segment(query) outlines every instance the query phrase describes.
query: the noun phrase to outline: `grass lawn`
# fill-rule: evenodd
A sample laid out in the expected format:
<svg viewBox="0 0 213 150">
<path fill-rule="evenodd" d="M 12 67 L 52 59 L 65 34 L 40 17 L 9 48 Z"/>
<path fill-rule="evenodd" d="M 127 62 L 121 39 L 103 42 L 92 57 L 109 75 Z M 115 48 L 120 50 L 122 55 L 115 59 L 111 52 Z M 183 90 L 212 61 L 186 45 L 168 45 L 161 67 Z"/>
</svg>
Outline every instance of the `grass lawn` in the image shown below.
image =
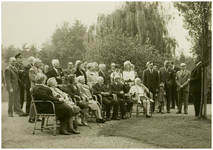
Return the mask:
<svg viewBox="0 0 213 150">
<path fill-rule="evenodd" d="M 185 115 L 183 114 L 179 115 L 172 113 L 174 114 L 154 114 L 152 118 L 146 118 L 143 116 L 139 116 L 139 118 L 133 116 L 129 119 L 116 122 L 117 123 L 110 126 L 106 127 L 101 130 L 100 134 L 108 136 L 117 136 L 126 137 L 138 140 L 145 143 L 165 148 L 211 148 L 211 120 L 194 120 L 194 116 L 190 115 Z"/>
</svg>

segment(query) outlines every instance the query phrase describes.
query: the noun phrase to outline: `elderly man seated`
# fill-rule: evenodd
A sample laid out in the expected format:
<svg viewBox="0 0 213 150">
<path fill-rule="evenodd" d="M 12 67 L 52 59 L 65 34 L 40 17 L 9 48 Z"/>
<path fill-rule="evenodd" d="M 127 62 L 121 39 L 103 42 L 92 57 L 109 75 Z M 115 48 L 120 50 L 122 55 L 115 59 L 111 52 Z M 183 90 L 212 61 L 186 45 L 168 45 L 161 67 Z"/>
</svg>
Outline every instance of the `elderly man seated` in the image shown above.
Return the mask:
<svg viewBox="0 0 213 150">
<path fill-rule="evenodd" d="M 106 121 L 110 121 L 110 114 L 111 106 L 113 106 L 113 114 L 111 119 L 114 120 L 119 120 L 118 115 L 118 106 L 119 102 L 113 99 L 107 88 L 108 87 L 104 84 L 104 80 L 103 77 L 98 77 L 98 82 L 94 85 L 93 86 L 93 93 L 96 94 L 101 94 L 102 96 L 102 102 L 106 107 Z"/>
<path fill-rule="evenodd" d="M 84 76 L 78 76 L 77 79 L 78 83 L 77 84 L 78 87 L 80 92 L 80 96 L 84 98 L 87 103 L 88 103 L 90 110 L 93 110 L 95 112 L 96 120 L 97 123 L 103 123 L 106 121 L 102 118 L 101 114 L 101 110 L 99 105 L 101 104 L 97 104 L 99 103 L 93 100 L 91 92 L 89 87 L 86 83 L 85 85 L 85 80 Z"/>
<path fill-rule="evenodd" d="M 130 112 L 132 108 L 134 102 L 129 98 L 129 96 L 125 95 L 129 92 L 125 86 L 121 81 L 121 77 L 118 75 L 117 74 L 114 78 L 115 81 L 109 85 L 109 89 L 112 94 L 116 94 L 117 96 L 117 100 L 119 101 L 121 114 L 121 119 L 126 119 L 126 112 Z M 125 107 L 125 103 L 127 103 L 127 107 Z"/>
<path fill-rule="evenodd" d="M 150 102 L 155 102 L 149 98 L 148 98 L 146 94 L 150 94 L 150 93 L 147 87 L 144 86 L 141 82 L 140 78 L 136 78 L 135 81 L 135 85 L 131 87 L 129 93 L 133 95 L 133 99 L 134 99 L 139 103 L 143 102 L 141 103 L 143 103 L 144 113 L 145 113 L 147 118 L 149 118 L 152 116 L 149 114 L 150 110 Z"/>
</svg>

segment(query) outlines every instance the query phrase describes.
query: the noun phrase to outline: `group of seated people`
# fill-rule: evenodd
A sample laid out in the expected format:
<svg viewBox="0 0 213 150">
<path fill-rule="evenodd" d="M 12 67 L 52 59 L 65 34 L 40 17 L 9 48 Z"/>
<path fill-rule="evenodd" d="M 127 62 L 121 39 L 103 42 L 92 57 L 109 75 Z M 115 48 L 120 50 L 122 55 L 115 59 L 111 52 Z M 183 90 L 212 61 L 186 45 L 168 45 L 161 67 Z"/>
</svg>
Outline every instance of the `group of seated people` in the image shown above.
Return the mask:
<svg viewBox="0 0 213 150">
<path fill-rule="evenodd" d="M 89 111 L 93 112 L 96 118 L 96 123 L 105 123 L 106 121 L 115 120 L 125 119 L 127 118 L 126 114 L 131 112 L 134 102 L 140 103 L 144 105 L 146 117 L 150 117 L 149 111 L 151 99 L 146 96 L 151 94 L 147 88 L 142 84 L 140 78 L 137 78 L 137 73 L 131 68 L 132 64 L 128 61 L 123 64 L 126 69 L 122 74 L 120 71 L 119 66 L 115 65 L 113 69 L 110 73 L 110 80 L 108 80 L 105 71 L 107 67 L 103 64 L 98 65 L 97 63 L 88 63 L 85 70 L 85 64 L 80 61 L 76 61 L 76 67 L 74 68 L 72 63 L 68 63 L 71 67 L 65 70 L 59 70 L 59 61 L 57 60 L 52 61 L 53 68 L 48 70 L 47 72 L 38 72 L 35 77 L 35 84 L 31 87 L 33 91 L 33 96 L 35 100 L 48 100 L 52 101 L 55 105 L 56 113 L 60 122 L 60 134 L 69 135 L 70 133 L 77 134 L 81 133 L 73 126 L 73 119 L 79 125 L 88 125 L 87 120 L 88 113 Z M 39 105 L 38 109 L 46 112 L 51 110 L 49 105 Z M 102 112 L 103 106 L 106 113 L 105 118 L 103 118 L 103 114 Z M 97 101 L 94 99 L 93 95 L 99 95 Z M 112 110 L 112 116 L 110 115 Z"/>
</svg>

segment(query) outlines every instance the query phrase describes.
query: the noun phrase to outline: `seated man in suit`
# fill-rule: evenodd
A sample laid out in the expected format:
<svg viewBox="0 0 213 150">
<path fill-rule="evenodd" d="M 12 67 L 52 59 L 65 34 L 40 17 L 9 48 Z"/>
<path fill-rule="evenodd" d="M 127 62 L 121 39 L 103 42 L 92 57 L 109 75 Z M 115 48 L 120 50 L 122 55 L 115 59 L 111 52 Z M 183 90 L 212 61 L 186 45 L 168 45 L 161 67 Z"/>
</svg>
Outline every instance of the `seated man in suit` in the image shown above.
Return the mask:
<svg viewBox="0 0 213 150">
<path fill-rule="evenodd" d="M 98 95 L 96 94 L 101 94 L 102 96 L 102 102 L 106 107 L 106 121 L 110 121 L 110 113 L 111 107 L 113 104 L 113 114 L 111 119 L 114 120 L 119 120 L 117 116 L 118 116 L 118 106 L 119 102 L 115 100 L 111 97 L 111 95 L 108 91 L 107 87 L 104 83 L 104 81 L 103 77 L 98 77 L 98 81 L 95 85 L 94 84 L 92 88 L 93 90 L 93 94 Z"/>
<path fill-rule="evenodd" d="M 115 81 L 109 85 L 109 87 L 110 93 L 115 94 L 117 94 L 117 98 L 119 102 L 120 106 L 121 116 L 122 119 L 126 119 L 125 114 L 126 116 L 126 111 L 129 112 L 130 112 L 130 109 L 131 111 L 133 104 L 133 102 L 128 96 L 124 96 L 126 95 L 124 94 L 130 92 L 127 89 L 121 81 L 121 77 L 118 75 L 117 74 L 114 78 Z M 127 108 L 125 108 L 125 103 L 127 103 Z"/>
</svg>

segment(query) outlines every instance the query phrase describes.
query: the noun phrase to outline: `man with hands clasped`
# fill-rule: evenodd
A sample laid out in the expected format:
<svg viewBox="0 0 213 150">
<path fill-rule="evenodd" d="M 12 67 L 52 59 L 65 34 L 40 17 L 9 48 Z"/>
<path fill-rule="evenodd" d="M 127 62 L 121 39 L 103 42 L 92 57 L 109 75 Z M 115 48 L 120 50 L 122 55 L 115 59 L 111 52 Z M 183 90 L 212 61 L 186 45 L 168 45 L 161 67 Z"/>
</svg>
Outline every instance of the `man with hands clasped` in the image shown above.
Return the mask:
<svg viewBox="0 0 213 150">
<path fill-rule="evenodd" d="M 186 65 L 185 63 L 181 63 L 181 70 L 179 70 L 176 74 L 175 81 L 177 85 L 177 89 L 178 105 L 178 109 L 177 114 L 180 114 L 181 112 L 182 107 L 182 103 L 184 103 L 184 113 L 187 114 L 188 114 L 188 105 L 189 89 L 189 84 L 191 73 L 189 70 L 186 70 Z"/>
</svg>

